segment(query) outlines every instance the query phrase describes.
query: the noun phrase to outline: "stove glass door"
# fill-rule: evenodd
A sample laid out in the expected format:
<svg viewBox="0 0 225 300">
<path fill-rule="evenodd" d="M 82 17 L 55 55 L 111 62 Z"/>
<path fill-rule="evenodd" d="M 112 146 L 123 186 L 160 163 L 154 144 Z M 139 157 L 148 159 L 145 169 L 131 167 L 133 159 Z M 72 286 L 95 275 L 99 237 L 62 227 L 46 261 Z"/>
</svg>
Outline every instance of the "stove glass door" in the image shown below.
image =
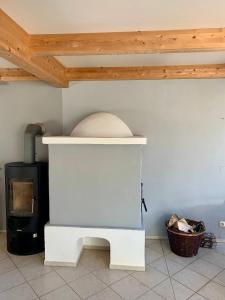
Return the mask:
<svg viewBox="0 0 225 300">
<path fill-rule="evenodd" d="M 28 216 L 33 214 L 34 206 L 34 201 L 33 180 L 27 179 L 21 180 L 15 179 L 11 179 L 10 182 L 10 192 L 9 211 L 10 215 L 19 216 Z"/>
</svg>

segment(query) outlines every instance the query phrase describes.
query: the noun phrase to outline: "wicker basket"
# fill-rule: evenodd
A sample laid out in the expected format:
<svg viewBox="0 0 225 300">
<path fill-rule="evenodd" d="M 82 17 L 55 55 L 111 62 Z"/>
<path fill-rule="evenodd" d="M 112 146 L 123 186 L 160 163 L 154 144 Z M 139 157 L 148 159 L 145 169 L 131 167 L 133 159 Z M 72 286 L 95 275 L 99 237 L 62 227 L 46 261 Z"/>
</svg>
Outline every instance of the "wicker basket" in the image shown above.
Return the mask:
<svg viewBox="0 0 225 300">
<path fill-rule="evenodd" d="M 188 233 L 182 232 L 175 228 L 168 228 L 168 222 L 167 220 L 165 224 L 167 228 L 168 237 L 171 250 L 171 251 L 180 256 L 185 257 L 190 257 L 195 256 L 198 254 L 198 250 L 205 231 L 204 231 L 197 233 Z M 198 222 L 192 220 L 186 219 L 188 223 L 188 224 L 193 225 L 197 224 Z"/>
</svg>

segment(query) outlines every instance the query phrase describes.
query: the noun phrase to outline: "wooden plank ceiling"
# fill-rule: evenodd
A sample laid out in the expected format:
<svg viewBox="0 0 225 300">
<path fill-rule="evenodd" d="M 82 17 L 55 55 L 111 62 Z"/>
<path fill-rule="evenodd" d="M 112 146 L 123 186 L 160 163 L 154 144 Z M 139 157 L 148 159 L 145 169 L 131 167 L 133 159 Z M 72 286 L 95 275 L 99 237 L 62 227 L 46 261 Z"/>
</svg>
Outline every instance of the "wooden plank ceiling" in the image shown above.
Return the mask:
<svg viewBox="0 0 225 300">
<path fill-rule="evenodd" d="M 67 55 L 102 55 L 133 54 L 168 53 L 218 51 L 225 50 L 225 28 L 195 29 L 183 30 L 120 32 L 65 34 L 42 34 L 30 35 L 0 9 L 0 56 L 15 64 L 19 68 L 4 68 L 0 69 L 0 81 L 33 80 L 43 80 L 56 87 L 67 87 L 69 81 L 76 80 L 96 80 L 163 79 L 186 78 L 225 78 L 225 64 L 210 64 L 166 66 L 138 66 L 134 67 L 128 66 L 115 67 L 69 68 L 64 67 L 54 56 Z"/>
</svg>

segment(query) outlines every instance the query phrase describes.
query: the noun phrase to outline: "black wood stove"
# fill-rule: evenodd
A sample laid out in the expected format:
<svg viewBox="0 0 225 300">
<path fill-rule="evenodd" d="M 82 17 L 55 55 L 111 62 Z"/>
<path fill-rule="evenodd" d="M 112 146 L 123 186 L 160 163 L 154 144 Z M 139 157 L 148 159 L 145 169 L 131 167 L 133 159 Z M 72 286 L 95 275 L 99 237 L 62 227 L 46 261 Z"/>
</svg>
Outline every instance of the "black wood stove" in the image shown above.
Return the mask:
<svg viewBox="0 0 225 300">
<path fill-rule="evenodd" d="M 35 162 L 35 136 L 43 134 L 43 128 L 38 124 L 31 124 L 27 126 L 25 133 L 25 157 L 24 162 L 19 162 L 9 163 L 5 165 L 6 203 L 7 233 L 7 250 L 11 253 L 19 255 L 27 255 L 37 253 L 44 250 L 44 226 L 49 218 L 49 204 L 48 181 L 48 164 L 45 162 Z"/>
</svg>

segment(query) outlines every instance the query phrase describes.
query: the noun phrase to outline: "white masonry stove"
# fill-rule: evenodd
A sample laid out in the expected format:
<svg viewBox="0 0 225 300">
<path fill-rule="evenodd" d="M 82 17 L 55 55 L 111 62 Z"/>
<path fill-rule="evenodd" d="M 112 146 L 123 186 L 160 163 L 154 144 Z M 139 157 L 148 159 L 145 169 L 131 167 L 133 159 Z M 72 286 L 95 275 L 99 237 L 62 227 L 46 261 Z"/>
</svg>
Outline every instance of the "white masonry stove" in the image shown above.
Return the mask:
<svg viewBox="0 0 225 300">
<path fill-rule="evenodd" d="M 141 147 L 147 143 L 147 139 L 139 136 L 134 136 L 126 124 L 113 114 L 100 112 L 91 115 L 84 119 L 75 127 L 70 136 L 50 137 L 43 137 L 43 143 L 49 145 L 49 173 L 50 221 L 45 227 L 45 265 L 76 266 L 83 248 L 88 245 L 92 247 L 110 245 L 110 268 L 134 270 L 145 270 L 145 231 L 143 227 L 141 195 Z"/>
</svg>

